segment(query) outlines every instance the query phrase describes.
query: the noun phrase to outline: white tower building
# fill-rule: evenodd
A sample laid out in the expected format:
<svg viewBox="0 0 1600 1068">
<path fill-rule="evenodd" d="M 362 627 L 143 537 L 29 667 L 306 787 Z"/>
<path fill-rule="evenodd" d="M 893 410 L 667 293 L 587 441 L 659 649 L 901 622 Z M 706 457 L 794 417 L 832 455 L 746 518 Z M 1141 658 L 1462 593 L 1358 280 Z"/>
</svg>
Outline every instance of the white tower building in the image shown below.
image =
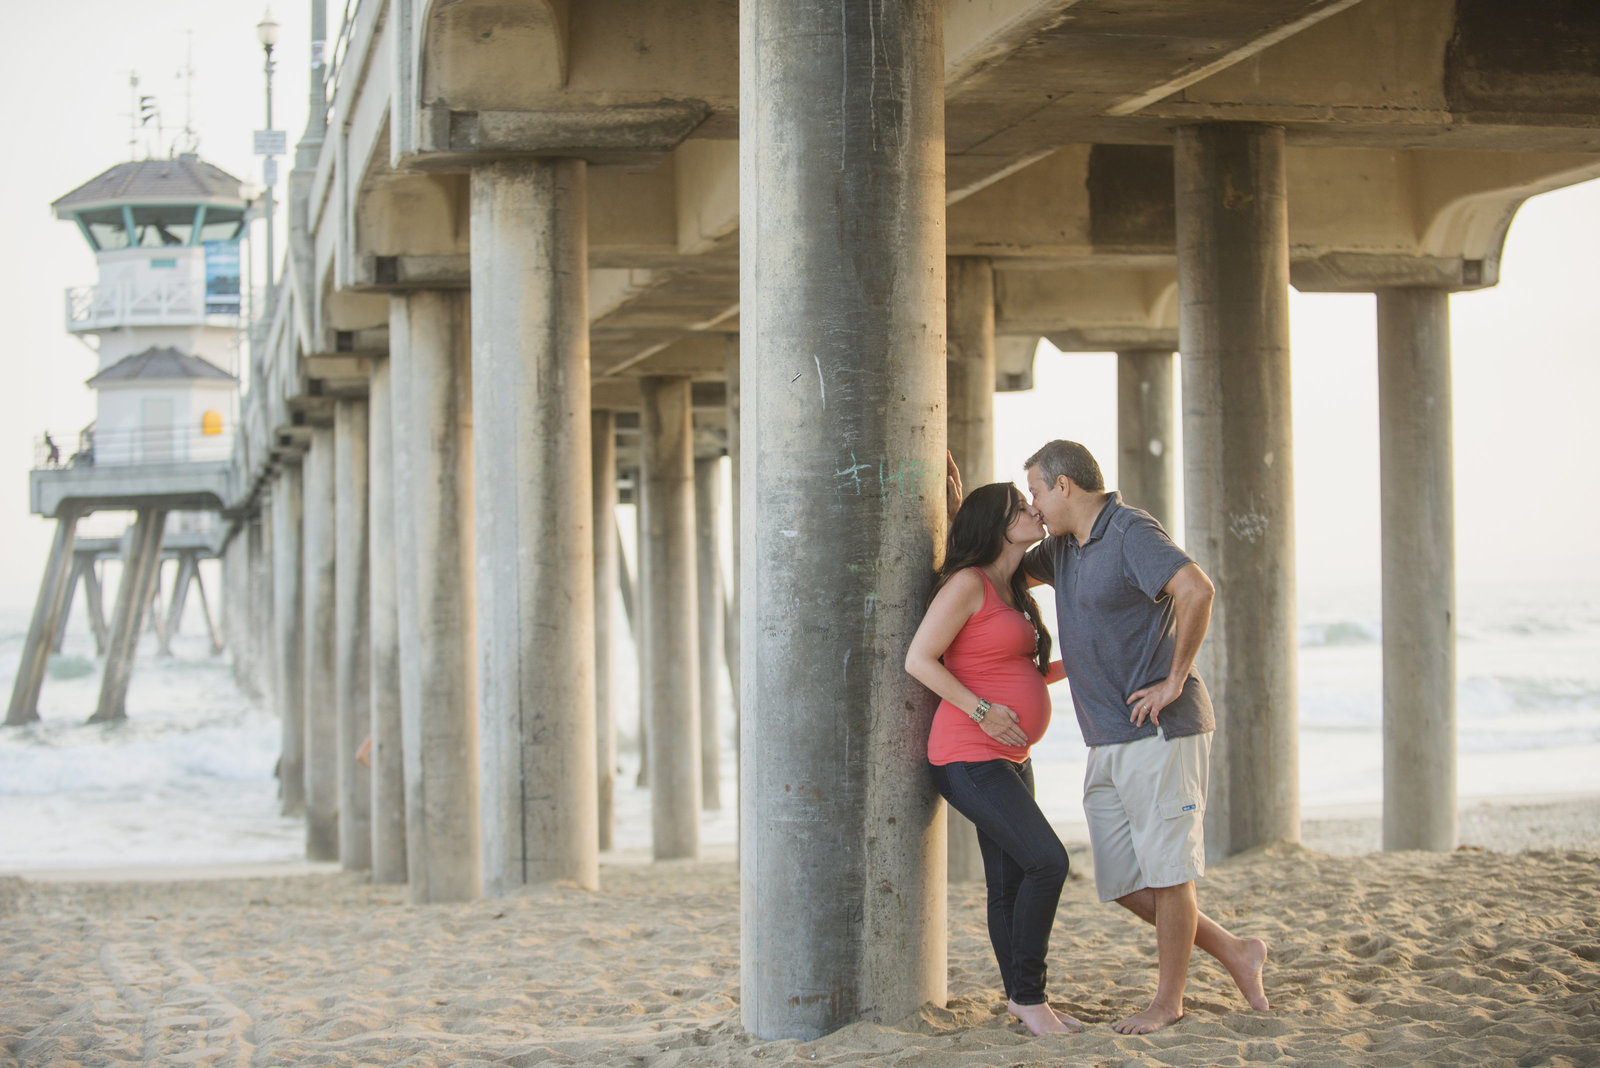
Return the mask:
<svg viewBox="0 0 1600 1068">
<path fill-rule="evenodd" d="M 227 459 L 236 415 L 240 311 L 240 245 L 248 207 L 238 179 L 189 153 L 172 159 L 149 159 L 118 164 L 53 203 L 58 218 L 75 222 L 97 255 L 98 283 L 67 290 L 66 329 L 97 338 L 98 372 L 87 383 L 97 390 L 97 417 L 92 434 L 83 436 L 74 457 L 102 465 Z"/>
</svg>

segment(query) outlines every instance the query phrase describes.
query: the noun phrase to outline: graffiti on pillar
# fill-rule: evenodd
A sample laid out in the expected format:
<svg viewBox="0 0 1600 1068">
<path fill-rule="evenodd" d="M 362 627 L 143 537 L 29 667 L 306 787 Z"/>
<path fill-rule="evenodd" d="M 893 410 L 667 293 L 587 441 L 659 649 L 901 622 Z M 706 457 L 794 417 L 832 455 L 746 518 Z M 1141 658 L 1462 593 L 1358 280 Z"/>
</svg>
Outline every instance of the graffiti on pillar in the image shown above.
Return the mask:
<svg viewBox="0 0 1600 1068">
<path fill-rule="evenodd" d="M 839 495 L 872 496 L 885 500 L 893 496 L 917 496 L 917 487 L 921 485 L 927 470 L 927 461 L 879 459 L 876 463 L 859 461 L 852 449 L 848 462 L 839 465 L 833 475 L 835 492 Z"/>
<path fill-rule="evenodd" d="M 1232 513 L 1229 517 L 1229 529 L 1233 536 L 1254 544 L 1267 534 L 1270 524 L 1270 518 L 1252 509 L 1243 513 Z"/>
</svg>

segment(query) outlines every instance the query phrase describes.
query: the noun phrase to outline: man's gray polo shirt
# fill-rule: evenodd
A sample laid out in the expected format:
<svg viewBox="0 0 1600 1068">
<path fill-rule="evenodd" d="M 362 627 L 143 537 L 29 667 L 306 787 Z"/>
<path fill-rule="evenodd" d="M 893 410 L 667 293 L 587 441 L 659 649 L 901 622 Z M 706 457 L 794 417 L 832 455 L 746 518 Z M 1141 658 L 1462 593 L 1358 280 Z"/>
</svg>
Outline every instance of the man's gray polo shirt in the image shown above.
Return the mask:
<svg viewBox="0 0 1600 1068">
<path fill-rule="evenodd" d="M 1028 574 L 1055 587 L 1058 641 L 1084 742 L 1091 747 L 1128 742 L 1155 734 L 1158 728 L 1148 721 L 1136 728 L 1130 721 L 1129 695 L 1167 677 L 1176 642 L 1174 606 L 1161 588 L 1192 559 L 1174 544 L 1152 515 L 1124 504 L 1114 490 L 1096 519 L 1088 541 L 1080 546 L 1072 534 L 1049 537 L 1028 552 L 1023 565 Z M 1215 730 L 1215 718 L 1209 695 L 1200 677 L 1191 669 L 1180 697 L 1160 712 L 1161 731 L 1168 739 Z"/>
</svg>

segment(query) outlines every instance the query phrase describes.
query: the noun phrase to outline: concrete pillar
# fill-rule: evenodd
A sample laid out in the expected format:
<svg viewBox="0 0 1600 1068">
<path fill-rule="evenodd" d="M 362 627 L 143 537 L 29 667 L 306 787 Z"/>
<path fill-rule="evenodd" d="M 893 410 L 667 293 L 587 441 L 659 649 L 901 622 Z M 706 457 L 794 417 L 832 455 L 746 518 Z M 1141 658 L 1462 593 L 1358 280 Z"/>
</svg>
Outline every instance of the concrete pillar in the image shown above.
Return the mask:
<svg viewBox="0 0 1600 1068">
<path fill-rule="evenodd" d="M 178 635 L 186 607 L 189 590 L 197 575 L 198 556 L 196 552 L 185 550 L 178 553 L 171 592 L 166 617 L 166 632 L 169 638 Z"/>
<path fill-rule="evenodd" d="M 223 642 L 230 651 L 235 680 L 242 688 L 246 688 L 244 681 L 250 669 L 250 661 L 254 651 L 247 621 L 250 607 L 250 600 L 247 520 L 239 520 L 220 557 L 221 577 L 221 610 L 220 621 Z"/>
<path fill-rule="evenodd" d="M 1452 401 L 1448 291 L 1432 288 L 1396 288 L 1377 291 L 1382 522 L 1384 775 L 1383 848 L 1452 851 L 1457 843 L 1456 749 L 1456 662 Z"/>
<path fill-rule="evenodd" d="M 925 767 L 926 737 L 935 701 L 903 671 L 904 651 L 923 613 L 936 546 L 944 536 L 944 186 L 942 2 L 922 0 L 884 6 L 801 0 L 746 0 L 741 9 L 741 294 L 742 514 L 742 674 L 741 844 L 742 1016 L 745 1028 L 764 1038 L 813 1038 L 858 1019 L 897 1020 L 946 994 L 945 836 L 943 819 Z"/>
<path fill-rule="evenodd" d="M 78 514 L 68 506 L 63 506 L 57 520 L 55 534 L 47 558 L 33 615 L 18 666 L 5 725 L 16 726 L 38 721 L 37 703 L 46 671 L 51 645 L 68 601 L 73 571 L 75 536 Z"/>
<path fill-rule="evenodd" d="M 1150 513 L 1170 533 L 1176 530 L 1175 404 L 1173 378 L 1174 353 L 1164 349 L 1137 349 L 1118 351 L 1118 432 L 1119 458 L 1117 488 L 1126 503 Z"/>
<path fill-rule="evenodd" d="M 304 613 L 300 637 L 303 646 L 305 717 L 306 857 L 315 861 L 339 860 L 338 710 L 336 586 L 335 435 L 331 425 L 312 428 L 310 447 L 303 459 L 303 529 Z"/>
<path fill-rule="evenodd" d="M 77 587 L 86 571 L 92 567 L 94 557 L 80 554 L 73 550 L 70 559 L 70 567 L 64 588 L 60 592 L 60 609 L 55 614 L 53 633 L 50 640 L 49 651 L 51 655 L 58 655 L 63 651 L 65 636 L 74 603 Z M 58 520 L 57 537 L 60 535 Z"/>
<path fill-rule="evenodd" d="M 948 447 L 968 486 L 974 488 L 996 478 L 993 417 L 996 368 L 994 325 L 994 278 L 992 261 L 982 257 L 948 257 L 946 263 L 947 332 L 946 371 Z M 979 881 L 985 877 L 975 829 L 970 820 L 952 808 L 947 808 L 947 876 L 950 881 Z"/>
<path fill-rule="evenodd" d="M 594 661 L 593 506 L 591 478 L 585 164 L 579 160 L 502 161 L 472 169 L 471 241 L 478 664 L 483 892 L 499 896 L 527 884 L 561 880 L 598 887 L 598 852 Z"/>
<path fill-rule="evenodd" d="M 398 883 L 406 881 L 406 809 L 402 743 L 399 625 L 397 611 L 395 462 L 393 425 L 391 361 L 375 360 L 369 383 L 369 651 L 371 762 L 372 877 L 375 883 Z"/>
<path fill-rule="evenodd" d="M 1214 857 L 1231 855 L 1274 840 L 1299 840 L 1293 472 L 1288 313 L 1288 261 L 1283 130 L 1272 126 L 1220 123 L 1180 128 L 1175 147 L 1177 242 L 1184 411 L 1186 546 L 1219 590 L 1198 664 L 1218 712 L 1206 825 L 1207 851 Z"/>
<path fill-rule="evenodd" d="M 704 810 L 720 810 L 722 806 L 720 788 L 720 736 L 718 698 L 719 692 L 718 677 L 722 667 L 724 616 L 725 609 L 720 557 L 720 457 L 696 457 L 693 464 L 698 620 L 698 693 L 701 782 L 701 805 Z"/>
<path fill-rule="evenodd" d="M 266 697 L 272 694 L 275 665 L 275 628 L 273 610 L 273 582 L 270 492 L 260 494 L 258 511 L 251 517 L 249 528 L 250 546 L 250 607 L 248 626 L 254 637 L 256 652 L 248 682 L 248 691 L 256 696 Z"/>
<path fill-rule="evenodd" d="M 699 727 L 697 597 L 691 380 L 683 376 L 641 378 L 642 397 L 640 498 L 646 511 L 640 556 L 649 563 L 642 577 L 643 635 L 649 674 L 641 675 L 641 690 L 649 692 L 648 766 L 651 797 L 653 854 L 656 860 L 698 857 L 701 790 Z"/>
<path fill-rule="evenodd" d="M 644 472 L 640 469 L 634 472 L 635 540 L 636 548 L 633 603 L 634 609 L 630 623 L 635 645 L 636 670 L 638 681 L 639 715 L 636 735 L 640 762 L 634 787 L 641 789 L 649 788 L 649 744 L 651 729 L 651 707 L 654 691 L 650 660 L 650 644 L 647 638 L 651 539 L 649 533 L 646 496 L 643 488 Z"/>
<path fill-rule="evenodd" d="M 949 257 L 946 262 L 947 328 L 946 376 L 948 415 L 948 446 L 968 486 L 975 487 L 995 480 L 993 405 L 996 376 L 994 324 L 994 275 L 992 261 L 983 257 Z"/>
<path fill-rule="evenodd" d="M 162 657 L 172 657 L 172 652 L 170 645 L 171 633 L 168 628 L 165 614 L 162 610 L 162 592 L 161 575 L 165 560 L 158 559 L 155 564 L 155 569 L 145 613 L 147 620 L 147 629 L 157 636 L 157 656 Z"/>
<path fill-rule="evenodd" d="M 138 641 L 161 561 L 161 548 L 168 513 L 165 509 L 143 508 L 137 510 L 135 522 L 129 537 L 116 603 L 97 710 L 88 722 L 109 722 L 126 719 L 125 699 L 135 658 Z"/>
<path fill-rule="evenodd" d="M 738 335 L 730 335 L 728 345 L 726 393 L 730 474 L 731 586 L 724 635 L 724 651 L 730 681 L 733 718 L 733 747 L 736 773 L 740 749 L 741 693 L 740 661 L 741 613 L 741 556 L 740 517 L 741 487 L 740 416 L 740 349 Z"/>
<path fill-rule="evenodd" d="M 212 610 L 206 590 L 203 575 L 200 569 L 200 560 L 196 557 L 192 578 L 193 588 L 199 600 L 202 619 L 205 624 L 210 642 L 210 651 L 213 656 L 220 654 L 226 646 L 219 628 L 216 615 Z"/>
<path fill-rule="evenodd" d="M 282 729 L 282 750 L 278 766 L 283 815 L 296 817 L 305 814 L 304 768 L 305 692 L 302 629 L 303 607 L 303 471 L 298 460 L 285 462 L 276 477 L 271 499 L 273 596 L 276 670 L 274 692 Z"/>
<path fill-rule="evenodd" d="M 109 638 L 109 630 L 105 617 L 102 586 L 98 559 L 92 556 L 87 558 L 82 576 L 86 605 L 94 637 L 97 657 L 104 656 Z"/>
<path fill-rule="evenodd" d="M 616 465 L 615 414 L 609 410 L 591 411 L 593 575 L 595 639 L 595 699 L 598 849 L 605 852 L 613 848 L 617 750 L 613 665 L 615 650 L 614 604 L 619 583 L 619 543 L 616 510 L 618 494 Z"/>
<path fill-rule="evenodd" d="M 335 607 L 336 741 L 339 859 L 344 870 L 363 871 L 372 868 L 371 774 L 369 768 L 356 760 L 356 752 L 371 734 L 370 657 L 369 525 L 368 404 L 363 398 L 340 398 L 335 407 L 336 602 Z"/>
<path fill-rule="evenodd" d="M 421 291 L 391 298 L 390 343 L 392 383 L 398 597 L 408 876 L 412 902 L 427 903 L 475 899 L 481 891 L 473 547 L 472 358 L 470 306 L 465 292 Z"/>
</svg>

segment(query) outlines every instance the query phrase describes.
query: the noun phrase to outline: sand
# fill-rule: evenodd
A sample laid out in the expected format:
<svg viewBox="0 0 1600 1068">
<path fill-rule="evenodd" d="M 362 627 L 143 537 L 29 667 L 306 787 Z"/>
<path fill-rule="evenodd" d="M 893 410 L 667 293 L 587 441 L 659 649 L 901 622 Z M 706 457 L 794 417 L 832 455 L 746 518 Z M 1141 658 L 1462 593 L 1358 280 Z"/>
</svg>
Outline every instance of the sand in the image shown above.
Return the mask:
<svg viewBox="0 0 1600 1068">
<path fill-rule="evenodd" d="M 1445 854 L 1359 852 L 1378 833 L 1369 815 L 1308 821 L 1304 846 L 1280 844 L 1215 865 L 1201 885 L 1202 906 L 1222 923 L 1273 943 L 1267 975 L 1272 1011 L 1249 1012 L 1220 968 L 1200 955 L 1191 969 L 1186 1019 L 1156 1036 L 1120 1037 L 1106 1025 L 1145 1004 L 1154 985 L 1154 939 L 1118 907 L 1099 905 L 1081 869 L 1066 887 L 1051 949 L 1051 1001 L 1091 1024 L 1086 1034 L 1032 1038 L 1006 1012 L 983 927 L 980 885 L 950 887 L 949 1003 L 891 1023 L 857 1023 L 816 1042 L 761 1041 L 739 1028 L 738 872 L 726 847 L 702 862 L 653 865 L 611 857 L 598 894 L 559 885 L 500 900 L 433 906 L 406 905 L 405 891 L 320 867 L 206 878 L 203 872 L 0 878 L 0 1064 L 43 1065 L 1013 1065 L 1463 1064 L 1600 1065 L 1600 795 L 1581 799 L 1464 807 L 1461 851 Z"/>
</svg>

